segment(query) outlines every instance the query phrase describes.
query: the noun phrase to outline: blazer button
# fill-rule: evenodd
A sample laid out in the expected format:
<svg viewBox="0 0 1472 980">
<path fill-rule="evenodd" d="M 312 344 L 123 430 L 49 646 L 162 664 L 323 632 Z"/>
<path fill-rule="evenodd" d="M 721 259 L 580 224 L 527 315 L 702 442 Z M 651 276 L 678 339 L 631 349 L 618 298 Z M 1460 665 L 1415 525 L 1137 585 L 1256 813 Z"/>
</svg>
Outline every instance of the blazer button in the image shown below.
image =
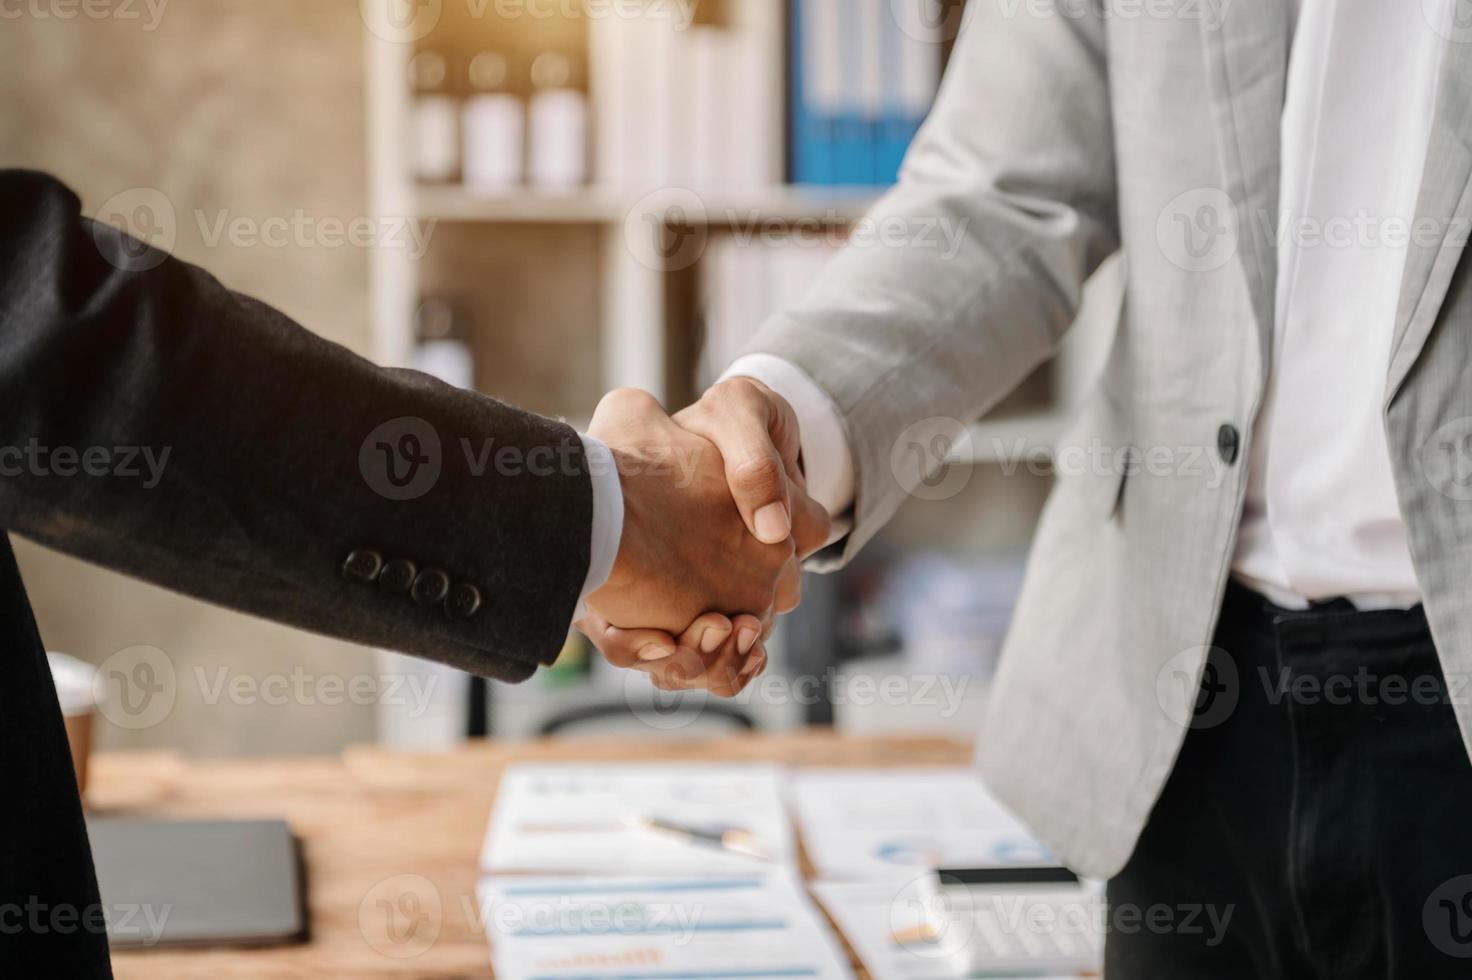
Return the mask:
<svg viewBox="0 0 1472 980">
<path fill-rule="evenodd" d="M 378 551 L 371 549 L 355 549 L 346 558 L 341 568 L 342 575 L 349 580 L 362 583 L 372 583 L 378 577 L 383 566 L 383 557 Z"/>
<path fill-rule="evenodd" d="M 482 601 L 481 593 L 475 586 L 468 583 L 458 583 L 453 589 L 445 600 L 444 607 L 446 614 L 450 619 L 458 621 L 467 621 L 476 615 L 481 607 Z"/>
<path fill-rule="evenodd" d="M 450 578 L 445 572 L 438 569 L 427 569 L 418 575 L 413 584 L 411 594 L 415 602 L 421 605 L 431 606 L 443 602 L 450 590 Z"/>
<path fill-rule="evenodd" d="M 403 594 L 409 592 L 415 580 L 417 571 L 415 564 L 407 560 L 399 559 L 387 563 L 378 577 L 378 585 L 384 592 L 392 594 Z"/>
<path fill-rule="evenodd" d="M 1235 464 L 1239 456 L 1241 444 L 1241 438 L 1238 429 L 1230 424 L 1223 424 L 1218 431 L 1218 447 L 1222 460 L 1229 466 Z"/>
</svg>

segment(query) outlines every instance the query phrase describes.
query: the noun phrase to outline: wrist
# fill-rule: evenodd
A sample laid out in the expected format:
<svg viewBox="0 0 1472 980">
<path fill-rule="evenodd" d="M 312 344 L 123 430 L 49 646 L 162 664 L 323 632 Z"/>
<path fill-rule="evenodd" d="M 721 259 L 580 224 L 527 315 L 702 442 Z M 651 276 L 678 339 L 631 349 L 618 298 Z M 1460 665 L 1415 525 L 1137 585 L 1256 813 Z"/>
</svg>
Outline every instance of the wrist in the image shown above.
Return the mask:
<svg viewBox="0 0 1472 980">
<path fill-rule="evenodd" d="M 610 448 L 595 436 L 581 433 L 591 483 L 592 499 L 592 524 L 590 534 L 589 567 L 579 598 L 584 602 L 610 579 L 623 546 L 625 518 L 625 496 L 615 456 Z"/>
<path fill-rule="evenodd" d="M 645 487 L 639 476 L 640 470 L 638 454 L 628 450 L 610 447 L 608 460 L 612 480 L 617 486 L 621 502 L 620 515 L 621 526 L 619 537 L 609 562 L 608 573 L 601 587 L 608 592 L 614 592 L 640 582 L 647 571 L 647 562 L 644 553 L 648 539 L 648 527 L 645 512 Z"/>
</svg>

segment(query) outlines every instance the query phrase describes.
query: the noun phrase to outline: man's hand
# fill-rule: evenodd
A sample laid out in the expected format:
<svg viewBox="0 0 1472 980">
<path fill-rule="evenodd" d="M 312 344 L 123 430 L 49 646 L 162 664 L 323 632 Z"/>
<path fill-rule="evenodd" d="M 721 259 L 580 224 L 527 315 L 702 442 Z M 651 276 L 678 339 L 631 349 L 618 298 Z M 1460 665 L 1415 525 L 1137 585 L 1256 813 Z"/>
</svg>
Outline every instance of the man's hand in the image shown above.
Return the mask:
<svg viewBox="0 0 1472 980">
<path fill-rule="evenodd" d="M 719 439 L 724 453 L 708 438 L 692 442 L 668 431 L 670 421 L 650 396 L 637 391 L 617 391 L 604 400 L 590 432 L 609 444 L 619 462 L 625 497 L 625 538 L 610 582 L 591 597 L 587 614 L 576 624 L 613 665 L 647 672 L 661 690 L 703 689 L 723 697 L 734 697 L 766 668 L 767 658 L 763 642 L 773 627 L 773 614 L 791 611 L 801 598 L 799 559 L 824 546 L 830 532 L 827 513 L 807 496 L 799 461 L 798 423 L 790 406 L 766 386 L 745 378 L 717 384 L 699 403 L 675 417 L 686 431 Z M 712 507 L 710 530 L 734 512 L 745 526 L 743 549 L 761 542 L 780 547 L 787 557 L 777 578 L 770 608 L 747 607 L 732 620 L 711 609 L 734 610 L 740 606 L 709 606 L 676 638 L 669 619 L 645 619 L 642 628 L 620 628 L 604 616 L 620 616 L 629 624 L 641 622 L 636 607 L 658 608 L 662 586 L 649 579 L 643 592 L 636 588 L 640 568 L 660 561 L 635 540 L 649 521 L 647 507 L 632 508 L 629 497 L 660 470 L 679 472 L 686 489 L 698 489 Z M 698 572 L 735 570 L 719 550 L 696 556 Z M 662 583 L 680 575 L 677 541 L 663 555 Z M 679 500 L 669 512 L 656 505 L 652 514 L 665 533 L 674 532 Z M 709 472 L 712 462 L 723 471 L 716 489 Z M 688 590 L 694 578 L 678 583 Z M 659 466 L 661 456 L 673 466 Z M 622 563 L 628 575 L 618 575 Z"/>
<path fill-rule="evenodd" d="M 661 630 L 624 630 L 612 626 L 590 609 L 576 625 L 614 666 L 648 673 L 654 686 L 663 691 L 705 690 L 719 697 L 735 697 L 767 668 L 767 655 L 761 639 L 763 624 L 749 615 L 729 619 L 718 614 L 704 614 L 676 639 Z"/>
<path fill-rule="evenodd" d="M 800 436 L 797 418 L 789 403 L 763 383 L 739 376 L 714 385 L 696 404 L 674 416 L 677 424 L 715 444 L 723 459 L 730 491 L 749 530 L 759 541 L 776 542 L 791 536 L 798 558 L 804 558 L 826 545 L 830 532 L 830 519 L 825 510 L 808 496 L 800 461 Z"/>
<path fill-rule="evenodd" d="M 608 581 L 587 599 L 590 610 L 612 627 L 682 633 L 703 613 L 746 614 L 767 626 L 773 614 L 795 608 L 801 591 L 793 540 L 787 535 L 767 544 L 750 534 L 727 483 L 728 470 L 714 444 L 675 424 L 649 394 L 625 389 L 610 394 L 601 401 L 588 432 L 609 445 L 619 469 L 624 498 L 624 526 L 619 552 Z M 782 504 L 787 503 L 785 477 Z"/>
</svg>

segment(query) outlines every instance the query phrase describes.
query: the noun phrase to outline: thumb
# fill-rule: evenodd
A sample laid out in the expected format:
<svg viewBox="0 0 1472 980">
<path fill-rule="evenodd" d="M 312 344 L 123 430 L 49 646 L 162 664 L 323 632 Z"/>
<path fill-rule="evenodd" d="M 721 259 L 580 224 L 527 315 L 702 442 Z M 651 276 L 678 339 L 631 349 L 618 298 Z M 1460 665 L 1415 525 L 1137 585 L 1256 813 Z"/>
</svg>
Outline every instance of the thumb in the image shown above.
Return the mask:
<svg viewBox="0 0 1472 980">
<path fill-rule="evenodd" d="M 613 626 L 589 607 L 575 625 L 614 667 L 644 669 L 674 657 L 679 650 L 674 637 L 662 631 L 642 629 L 625 630 Z"/>
<path fill-rule="evenodd" d="M 787 540 L 792 534 L 792 519 L 786 474 L 779 455 L 769 446 L 752 448 L 746 455 L 739 457 L 726 456 L 726 476 L 733 497 L 749 530 L 760 541 L 767 544 L 779 544 Z"/>
<path fill-rule="evenodd" d="M 676 421 L 684 428 L 712 442 L 722 454 L 727 481 L 734 500 L 747 527 L 756 538 L 766 544 L 781 544 L 792 535 L 793 521 L 789 492 L 788 453 L 795 467 L 796 446 L 779 446 L 777 439 L 789 442 L 780 412 L 769 398 L 767 389 L 747 379 L 738 378 L 716 385 L 694 406 L 676 416 Z"/>
<path fill-rule="evenodd" d="M 793 538 L 798 559 L 804 559 L 826 546 L 831 533 L 832 521 L 826 509 L 810 497 L 801 487 L 790 495 L 793 509 Z"/>
</svg>

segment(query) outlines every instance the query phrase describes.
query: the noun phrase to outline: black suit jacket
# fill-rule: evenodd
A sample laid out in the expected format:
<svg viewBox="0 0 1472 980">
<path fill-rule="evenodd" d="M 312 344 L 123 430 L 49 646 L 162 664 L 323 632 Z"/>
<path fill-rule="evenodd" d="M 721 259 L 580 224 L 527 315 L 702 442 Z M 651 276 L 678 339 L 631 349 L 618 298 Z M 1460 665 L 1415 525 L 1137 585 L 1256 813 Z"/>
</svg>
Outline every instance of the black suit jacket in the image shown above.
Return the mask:
<svg viewBox="0 0 1472 980">
<path fill-rule="evenodd" d="M 557 656 L 589 564 L 592 492 L 580 441 L 571 428 L 407 371 L 382 369 L 314 335 L 270 307 L 227 289 L 207 273 L 80 215 L 77 196 L 46 174 L 3 170 L 0 189 L 0 525 L 47 546 L 215 603 L 325 634 L 427 657 L 494 678 L 520 681 Z M 55 923 L 85 921 L 98 900 L 65 738 L 40 639 L 7 541 L 0 551 L 0 642 L 12 664 L 0 687 L 0 892 L 0 975 L 34 955 L 47 976 L 108 975 L 105 936 Z M 160 473 L 141 465 L 143 446 L 164 462 Z"/>
</svg>

